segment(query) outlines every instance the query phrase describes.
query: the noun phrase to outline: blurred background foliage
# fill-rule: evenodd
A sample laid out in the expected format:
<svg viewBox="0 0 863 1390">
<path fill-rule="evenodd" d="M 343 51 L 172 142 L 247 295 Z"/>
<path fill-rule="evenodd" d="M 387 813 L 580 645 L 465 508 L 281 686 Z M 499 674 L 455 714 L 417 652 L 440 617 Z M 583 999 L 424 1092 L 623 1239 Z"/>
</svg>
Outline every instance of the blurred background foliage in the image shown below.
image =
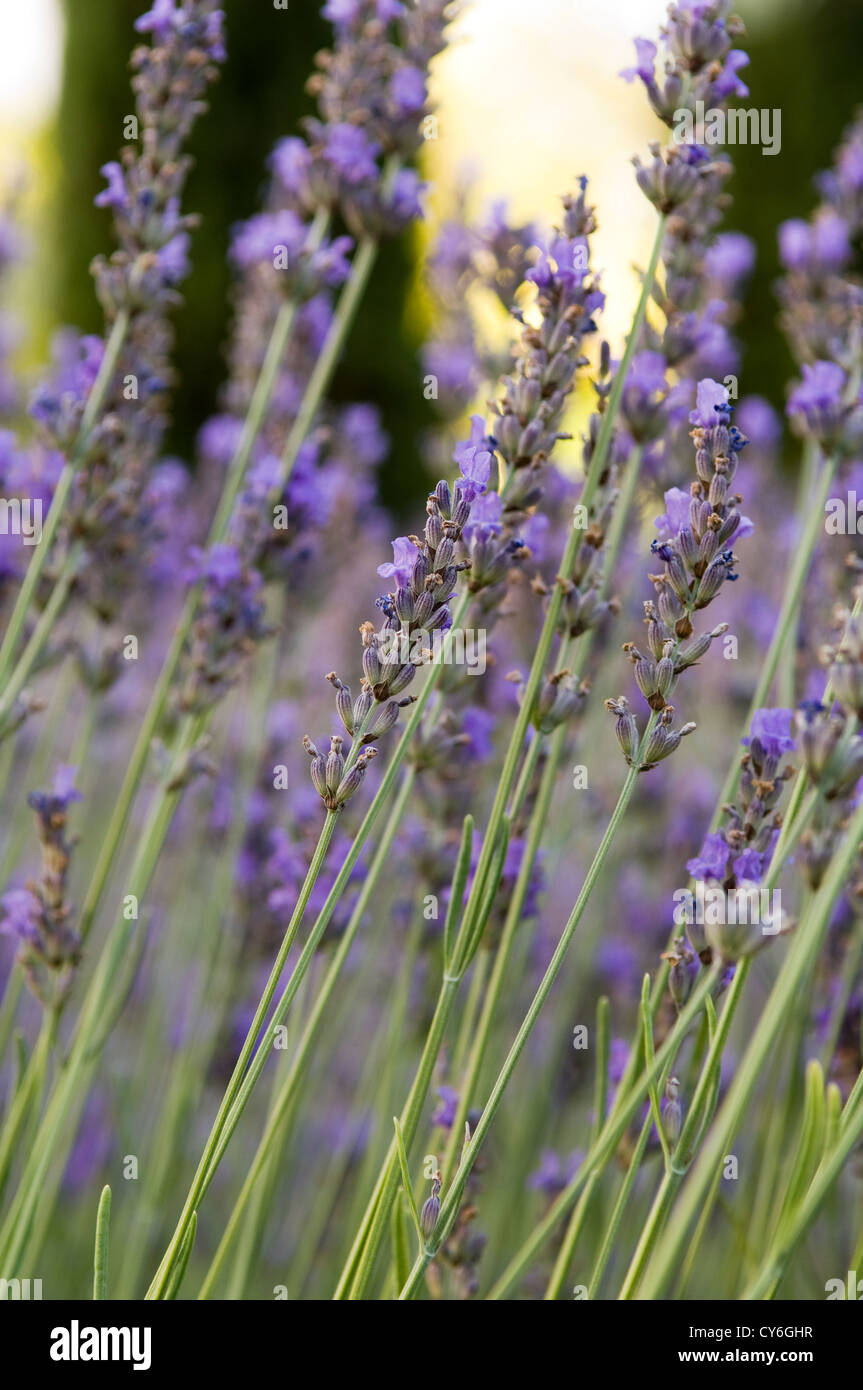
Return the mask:
<svg viewBox="0 0 863 1390">
<path fill-rule="evenodd" d="M 285 41 L 286 15 L 267 0 L 225 0 L 230 60 L 213 92 L 210 115 L 197 128 L 192 147 L 196 162 L 185 204 L 203 215 L 194 243 L 194 272 L 185 287 L 186 304 L 177 318 L 177 363 L 182 382 L 170 448 L 190 460 L 197 426 L 212 412 L 222 378 L 230 309 L 226 252 L 230 223 L 255 211 L 274 139 L 293 131 L 312 105 L 304 90 L 315 52 L 329 42 L 331 31 L 314 0 L 291 3 L 289 42 Z M 863 46 L 863 5 L 860 0 L 740 1 L 751 59 L 751 95 L 745 105 L 782 110 L 782 154 L 771 158 L 752 145 L 734 148 L 733 205 L 726 224 L 755 238 L 759 259 L 739 327 L 744 346 L 741 392 L 765 395 L 780 409 L 793 366 L 776 324 L 776 224 L 791 216 L 808 216 L 814 201 L 812 175 L 830 162 L 833 148 L 863 94 L 859 64 Z M 100 314 L 83 267 L 105 246 L 108 218 L 92 201 L 102 185 L 98 167 L 114 156 L 130 101 L 126 66 L 132 21 L 141 10 L 140 0 L 65 0 L 65 60 L 55 136 L 62 167 L 55 189 L 55 224 L 63 229 L 53 266 L 57 320 L 97 331 Z M 336 383 L 339 399 L 373 401 L 380 407 L 393 447 L 382 477 L 383 500 L 400 512 L 424 485 L 419 438 L 433 417 L 423 397 L 417 349 L 422 315 L 409 311 L 416 243 L 385 247 Z M 574 168 L 586 167 L 601 154 L 601 130 L 581 133 L 589 148 L 571 154 Z M 633 32 L 653 32 L 653 20 L 635 12 Z M 494 75 L 479 69 L 479 80 L 490 83 Z M 518 98 L 501 91 L 501 103 Z"/>
<path fill-rule="evenodd" d="M 195 431 L 213 410 L 225 372 L 224 353 L 230 326 L 230 279 L 226 256 L 231 225 L 257 211 L 267 175 L 267 159 L 277 138 L 294 132 L 301 118 L 314 110 L 305 88 L 317 52 L 331 43 L 332 31 L 314 0 L 300 0 L 288 15 L 262 0 L 229 0 L 224 4 L 229 60 L 211 91 L 209 114 L 196 127 L 189 149 L 195 160 L 184 205 L 202 216 L 193 241 L 193 273 L 183 285 L 185 304 L 176 317 L 177 343 L 176 362 L 182 388 L 176 395 L 174 425 L 166 447 L 187 460 L 193 459 Z M 131 110 L 127 63 L 133 22 L 142 11 L 141 0 L 64 0 L 66 32 L 62 88 L 56 120 L 56 143 L 62 169 L 57 183 L 55 224 L 64 228 L 59 253 L 52 261 L 57 278 L 54 300 L 58 322 L 74 324 L 87 331 L 100 331 L 101 315 L 90 278 L 81 271 L 106 244 L 109 216 L 93 202 L 104 183 L 98 168 L 115 157 L 122 140 L 122 117 Z M 420 465 L 417 447 L 417 415 L 427 425 L 430 417 L 418 385 L 422 375 L 404 311 L 412 276 L 412 247 L 404 240 L 385 243 L 376 265 L 373 292 L 365 298 L 332 393 L 339 399 L 373 401 L 380 407 L 393 448 L 382 482 L 384 497 L 395 508 L 416 489 Z"/>
</svg>

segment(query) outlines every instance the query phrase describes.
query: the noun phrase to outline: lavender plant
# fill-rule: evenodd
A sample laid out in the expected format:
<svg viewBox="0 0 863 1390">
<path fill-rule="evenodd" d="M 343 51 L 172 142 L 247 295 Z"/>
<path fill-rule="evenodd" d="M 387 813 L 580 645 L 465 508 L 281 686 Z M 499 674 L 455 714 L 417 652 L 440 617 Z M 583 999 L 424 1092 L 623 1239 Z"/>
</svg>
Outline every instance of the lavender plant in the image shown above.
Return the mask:
<svg viewBox="0 0 863 1390">
<path fill-rule="evenodd" d="M 8 494 L 47 506 L 39 548 L 0 553 L 0 781 L 8 808 L 1 843 L 0 1276 L 50 1272 L 53 1298 L 91 1288 L 95 1298 L 504 1299 L 812 1298 L 863 1252 L 860 1230 L 863 624 L 857 539 L 823 527 L 833 488 L 855 480 L 861 439 L 859 119 L 847 129 L 812 216 L 781 227 L 778 306 L 795 365 L 786 411 L 799 479 L 795 509 L 778 456 L 779 420 L 748 388 L 738 407 L 739 327 L 755 258 L 749 238 L 723 228 L 733 164 L 710 131 L 744 97 L 742 26 L 725 0 L 672 3 L 657 42 L 636 39 L 636 77 L 669 136 L 634 167 L 656 219 L 626 337 L 599 333 L 606 292 L 594 249 L 602 216 L 581 176 L 551 226 L 475 211 L 470 181 L 458 180 L 436 238 L 413 242 L 431 304 L 416 396 L 432 401 L 416 453 L 432 467 L 405 533 L 379 500 L 387 421 L 339 378 L 341 357 L 383 241 L 414 229 L 429 201 L 422 147 L 439 134 L 428 86 L 460 8 L 443 0 L 327 0 L 333 44 L 317 57 L 302 134 L 275 131 L 259 208 L 233 208 L 231 332 L 216 413 L 200 423 L 194 476 L 164 452 L 174 393 L 172 316 L 194 259 L 194 218 L 183 210 L 190 135 L 230 42 L 211 0 L 159 0 L 135 22 L 136 135 L 103 171 L 117 249 L 93 263 L 104 333 L 59 335 L 30 401 L 0 338 L 0 476 Z M 0 219 L 0 275 L 14 269 L 21 237 Z M 747 1164 L 749 1180 L 725 1192 L 728 1155 Z"/>
</svg>

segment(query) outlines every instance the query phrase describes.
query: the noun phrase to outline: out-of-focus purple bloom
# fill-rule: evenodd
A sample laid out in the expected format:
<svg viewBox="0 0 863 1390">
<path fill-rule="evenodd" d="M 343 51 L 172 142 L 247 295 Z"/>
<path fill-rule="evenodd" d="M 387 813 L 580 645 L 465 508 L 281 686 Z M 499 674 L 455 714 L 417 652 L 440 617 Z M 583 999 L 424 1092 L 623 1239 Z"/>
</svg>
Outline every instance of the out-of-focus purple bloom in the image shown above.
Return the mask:
<svg viewBox="0 0 863 1390">
<path fill-rule="evenodd" d="M 552 1150 L 546 1149 L 541 1152 L 539 1168 L 528 1177 L 528 1185 L 531 1189 L 544 1192 L 550 1197 L 557 1196 L 569 1182 L 583 1162 L 584 1154 L 583 1150 L 576 1150 L 564 1158 Z"/>
<path fill-rule="evenodd" d="M 459 1098 L 458 1092 L 448 1085 L 441 1085 L 438 1089 L 438 1094 L 440 1101 L 432 1116 L 432 1124 L 447 1129 L 451 1128 L 457 1112 Z"/>
<path fill-rule="evenodd" d="M 41 904 L 34 894 L 27 888 L 8 890 L 0 900 L 5 914 L 0 920 L 0 933 L 10 936 L 25 944 L 38 945 L 40 941 L 38 926 L 41 919 Z"/>
<path fill-rule="evenodd" d="M 95 198 L 95 205 L 99 207 L 109 207 L 124 208 L 129 200 L 121 165 L 115 161 L 111 161 L 101 167 L 100 172 L 107 180 L 107 187 Z"/>
<path fill-rule="evenodd" d="M 756 738 L 760 742 L 767 756 L 778 758 L 795 748 L 795 739 L 792 733 L 793 711 L 789 709 L 779 708 L 757 710 L 752 719 L 749 735 L 740 740 L 747 748 Z"/>
<path fill-rule="evenodd" d="M 367 182 L 374 182 L 378 176 L 377 158 L 381 147 L 360 127 L 343 121 L 327 129 L 324 147 L 324 156 L 341 177 L 352 186 Z"/>
<path fill-rule="evenodd" d="M 426 98 L 426 83 L 425 74 L 418 68 L 410 64 L 406 64 L 395 71 L 391 81 L 389 91 L 390 98 L 401 114 L 406 115 L 422 110 Z"/>
<path fill-rule="evenodd" d="M 705 255 L 705 270 L 709 277 L 723 285 L 736 286 L 751 274 L 755 263 L 755 246 L 750 238 L 741 233 L 731 232 L 719 235 Z"/>
<path fill-rule="evenodd" d="M 846 379 L 845 372 L 836 362 L 819 361 L 812 364 L 802 364 L 802 380 L 790 394 L 787 406 L 789 415 L 800 414 L 809 419 L 816 419 L 839 408 Z"/>
<path fill-rule="evenodd" d="M 289 208 L 270 213 L 261 213 L 234 227 L 232 236 L 231 255 L 236 265 L 246 268 L 254 265 L 265 264 L 274 265 L 274 259 L 281 248 L 287 248 L 288 264 L 304 249 L 306 238 L 306 227 L 296 212 Z"/>
<path fill-rule="evenodd" d="M 495 716 L 491 711 L 478 706 L 471 706 L 466 710 L 462 719 L 462 731 L 468 740 L 466 751 L 471 758 L 479 762 L 489 758 L 493 750 L 493 733 L 496 722 Z"/>
</svg>

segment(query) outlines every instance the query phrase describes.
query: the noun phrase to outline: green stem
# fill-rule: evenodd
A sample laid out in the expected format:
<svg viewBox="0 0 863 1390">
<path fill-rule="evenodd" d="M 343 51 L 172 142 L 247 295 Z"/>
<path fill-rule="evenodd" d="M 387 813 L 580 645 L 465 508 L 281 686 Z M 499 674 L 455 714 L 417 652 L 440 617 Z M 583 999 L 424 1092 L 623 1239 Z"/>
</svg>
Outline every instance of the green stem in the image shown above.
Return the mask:
<svg viewBox="0 0 863 1390">
<path fill-rule="evenodd" d="M 60 575 L 54 585 L 48 602 L 40 615 L 0 698 L 0 728 L 31 673 L 63 608 L 76 573 L 81 554 L 81 546 L 74 546 L 67 557 Z"/>
<path fill-rule="evenodd" d="M 634 1297 L 645 1269 L 692 1156 L 698 1132 L 707 1116 L 711 1093 L 719 1073 L 722 1055 L 751 963 L 748 958 L 738 962 L 719 1025 L 716 1029 L 679 1137 L 658 1190 L 648 1218 L 642 1231 L 619 1295 L 620 1300 L 628 1300 Z"/>
<path fill-rule="evenodd" d="M 49 1061 L 56 1037 L 58 1017 L 56 1009 L 47 1007 L 43 1013 L 41 1026 L 37 1041 L 26 1070 L 11 1102 L 5 1119 L 0 1137 L 0 1192 L 4 1186 L 18 1147 L 18 1140 L 32 1112 L 38 1115 L 38 1108 L 43 1092 Z"/>
<path fill-rule="evenodd" d="M 117 982 L 125 980 L 124 961 L 138 918 L 122 916 L 109 938 L 85 997 L 69 1056 L 54 1088 L 20 1182 L 18 1193 L 0 1234 L 0 1248 L 11 1266 L 17 1265 L 28 1238 L 38 1204 L 43 1223 L 54 1201 L 43 1189 L 49 1169 L 57 1156 L 59 1138 L 65 1122 L 84 1103 L 79 1091 L 91 1070 L 124 995 Z M 175 771 L 179 769 L 200 734 L 199 719 L 191 719 L 182 727 L 170 772 L 153 800 L 132 867 L 126 893 L 141 903 L 151 879 L 155 864 L 180 792 L 166 790 Z"/>
<path fill-rule="evenodd" d="M 610 1008 L 607 996 L 601 996 L 597 1005 L 597 1022 L 595 1038 L 594 1129 L 592 1137 L 594 1143 L 601 1132 L 606 1117 L 608 1086 L 608 1069 L 610 1038 Z M 559 1296 L 571 1263 L 576 1244 L 586 1218 L 600 1172 L 592 1175 L 572 1216 L 566 1232 L 544 1295 L 544 1301 L 555 1301 Z"/>
<path fill-rule="evenodd" d="M 16 647 L 25 623 L 38 584 L 49 556 L 52 544 L 62 519 L 64 509 L 79 466 L 85 458 L 92 432 L 108 391 L 129 326 L 129 311 L 121 310 L 115 319 L 108 337 L 99 369 L 86 403 L 72 451 L 60 474 L 53 495 L 39 545 L 31 559 L 0 647 L 0 690 L 5 695 Z"/>
<path fill-rule="evenodd" d="M 653 1063 L 636 1079 L 632 1080 L 627 1091 L 616 1103 L 600 1137 L 588 1153 L 578 1172 L 559 1196 L 507 1267 L 488 1295 L 490 1300 L 500 1299 L 526 1271 L 535 1255 L 558 1228 L 561 1220 L 580 1194 L 595 1169 L 607 1163 L 646 1097 L 649 1085 L 661 1074 L 670 1057 L 674 1055 L 689 1027 L 700 1011 L 706 997 L 713 988 L 718 977 L 718 966 L 703 973 L 672 1029 L 657 1050 Z"/>
<path fill-rule="evenodd" d="M 245 1072 L 256 1041 L 263 1025 L 308 901 L 321 869 L 335 828 L 338 813 L 328 812 L 300 894 L 289 924 L 210 1132 L 173 1236 L 147 1293 L 147 1300 L 163 1298 L 170 1284 L 173 1267 L 181 1251 L 190 1223 L 210 1174 L 209 1169 L 229 1113 L 240 1091 Z M 270 1050 L 272 1032 L 270 1028 L 260 1044 Z"/>
<path fill-rule="evenodd" d="M 400 1183 L 395 1136 L 389 1146 L 383 1166 L 335 1294 L 335 1299 L 360 1299 L 366 1290 L 380 1245 L 388 1230 L 391 1207 Z M 413 1083 L 399 1121 L 408 1152 L 414 1139 L 432 1077 L 434 1068 L 460 981 L 446 976 L 442 983 L 436 1007 Z"/>
<path fill-rule="evenodd" d="M 624 1178 L 609 1222 L 603 1235 L 602 1244 L 596 1258 L 588 1286 L 588 1300 L 594 1300 L 597 1295 L 610 1257 L 616 1243 L 622 1221 L 649 1139 L 653 1123 L 652 1115 L 648 1115 L 643 1124 L 641 1132 Z"/>
<path fill-rule="evenodd" d="M 791 1256 L 817 1215 L 819 1209 L 863 1133 L 863 1103 L 852 1107 L 850 1099 L 845 1108 L 839 1141 L 820 1164 L 804 1197 L 796 1211 L 784 1225 L 768 1254 L 758 1275 L 741 1295 L 742 1301 L 757 1300 L 773 1295 L 784 1274 Z"/>
<path fill-rule="evenodd" d="M 863 810 L 863 806 L 854 813 L 842 844 L 837 850 L 821 885 L 797 928 L 775 984 L 704 1147 L 687 1180 L 674 1215 L 647 1271 L 644 1292 L 644 1297 L 658 1297 L 672 1275 L 689 1226 L 700 1210 L 717 1168 L 721 1163 L 769 1057 L 771 1049 L 815 961 L 828 925 L 833 902 L 841 890 L 863 837 Z"/>
<path fill-rule="evenodd" d="M 792 637 L 795 627 L 800 600 L 814 550 L 823 529 L 824 505 L 838 465 L 835 459 L 827 459 L 824 463 L 801 536 L 796 546 L 776 626 L 758 677 L 745 722 L 745 730 L 749 729 L 754 713 L 765 705 L 781 656 Z M 731 764 L 719 797 L 711 828 L 715 829 L 720 822 L 723 806 L 734 799 L 737 790 L 741 766 L 738 759 Z"/>
<path fill-rule="evenodd" d="M 373 860 L 350 918 L 314 1003 L 290 1071 L 269 1116 L 255 1154 L 198 1296 L 202 1300 L 211 1296 L 243 1214 L 267 1161 L 282 1124 L 296 1097 L 299 1084 L 312 1057 L 313 1048 L 322 1018 L 334 991 L 343 965 L 349 954 L 381 873 L 389 861 L 392 842 L 402 822 L 403 814 L 413 786 L 414 774 L 412 768 L 404 778 Z"/>
<path fill-rule="evenodd" d="M 434 1242 L 428 1243 L 415 1264 L 409 1281 L 399 1296 L 404 1299 L 414 1297 L 428 1262 L 433 1257 L 455 1219 L 467 1179 L 523 1049 L 553 986 L 572 938 L 578 926 L 617 832 L 633 795 L 638 774 L 637 764 L 628 773 L 616 805 L 586 876 L 581 890 L 553 955 L 491 1092 L 441 1208 L 437 1229 L 441 1233 Z M 652 713 L 640 747 L 645 748 L 656 718 Z"/>
</svg>

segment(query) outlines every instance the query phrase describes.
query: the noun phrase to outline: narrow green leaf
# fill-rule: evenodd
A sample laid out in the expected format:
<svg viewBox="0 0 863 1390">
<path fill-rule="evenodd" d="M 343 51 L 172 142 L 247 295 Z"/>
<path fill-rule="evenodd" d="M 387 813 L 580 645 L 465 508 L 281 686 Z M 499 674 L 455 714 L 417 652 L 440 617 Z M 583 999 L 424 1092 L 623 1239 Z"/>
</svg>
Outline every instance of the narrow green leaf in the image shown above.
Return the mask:
<svg viewBox="0 0 863 1390">
<path fill-rule="evenodd" d="M 461 843 L 451 885 L 451 890 L 444 930 L 444 968 L 449 973 L 452 962 L 456 923 L 459 919 L 462 909 L 467 878 L 469 874 L 474 824 L 472 815 L 466 815 L 464 819 Z"/>
<path fill-rule="evenodd" d="M 398 1118 L 394 1116 L 393 1121 L 394 1125 L 398 1159 L 401 1172 L 402 1183 L 411 1211 L 418 1240 L 421 1247 L 423 1242 L 420 1214 L 414 1196 L 408 1168 L 407 1156 L 400 1124 Z"/>
<path fill-rule="evenodd" d="M 407 1227 L 404 1202 L 398 1197 L 393 1206 L 391 1222 L 393 1257 L 393 1262 L 395 1273 L 395 1285 L 396 1293 L 400 1290 L 409 1276 L 411 1263 L 410 1259 Z"/>
<path fill-rule="evenodd" d="M 592 1143 L 595 1143 L 605 1122 L 608 1092 L 608 1069 L 610 1050 L 610 1002 L 607 996 L 600 996 L 597 1005 L 596 1034 L 595 1047 L 596 1054 L 594 1092 L 594 1121 Z"/>
<path fill-rule="evenodd" d="M 194 1246 L 197 1223 L 197 1209 L 192 1213 L 186 1233 L 180 1248 L 176 1262 L 164 1294 L 164 1299 L 169 1301 L 176 1299 L 184 1278 L 189 1260 Z"/>
<path fill-rule="evenodd" d="M 103 1301 L 107 1299 L 111 1201 L 112 1195 L 110 1185 L 104 1185 L 100 1197 L 97 1212 L 94 1257 L 93 1300 Z"/>
</svg>

